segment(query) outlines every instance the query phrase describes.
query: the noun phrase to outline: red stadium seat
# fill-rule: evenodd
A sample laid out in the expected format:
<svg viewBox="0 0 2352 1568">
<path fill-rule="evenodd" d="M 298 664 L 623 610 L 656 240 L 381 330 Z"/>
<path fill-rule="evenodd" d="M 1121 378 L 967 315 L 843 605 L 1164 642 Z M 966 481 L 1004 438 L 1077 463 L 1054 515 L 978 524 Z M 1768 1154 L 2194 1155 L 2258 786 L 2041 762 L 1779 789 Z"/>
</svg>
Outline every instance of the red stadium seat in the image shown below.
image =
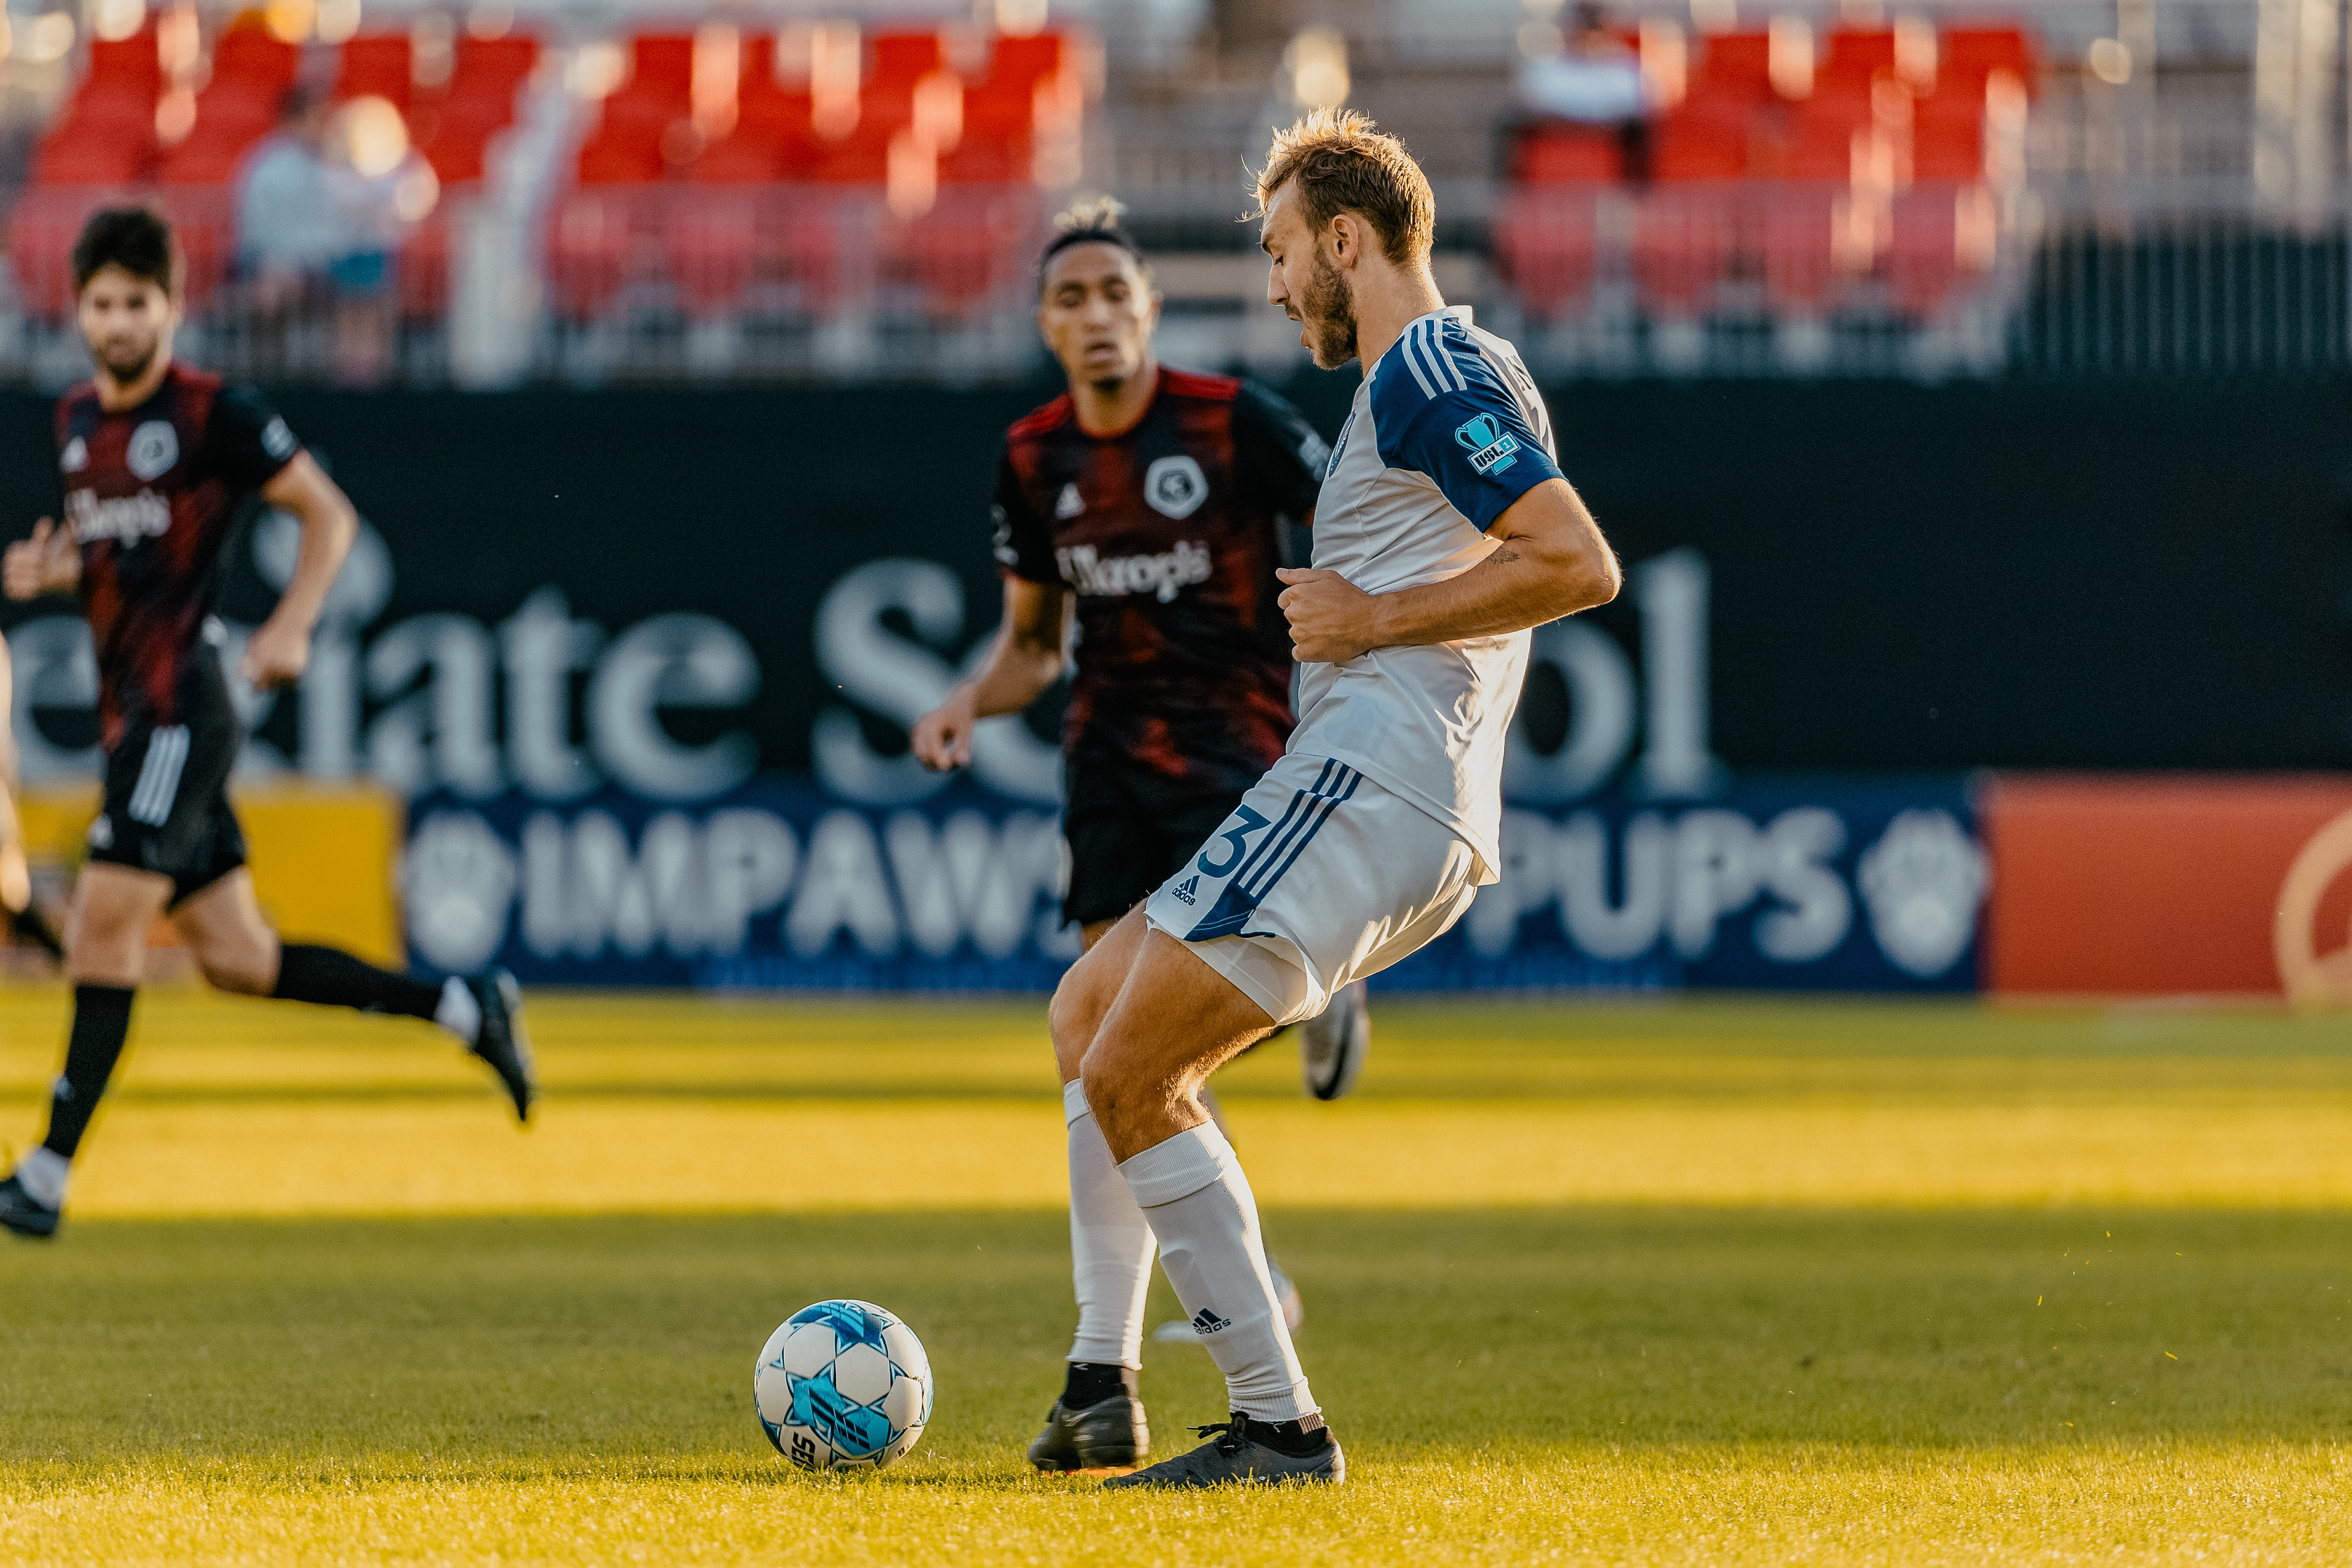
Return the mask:
<svg viewBox="0 0 2352 1568">
<path fill-rule="evenodd" d="M 811 176 L 820 183 L 883 185 L 888 178 L 888 144 L 900 123 L 878 122 L 862 113 L 858 127 L 845 140 L 821 146 Z"/>
<path fill-rule="evenodd" d="M 1612 129 L 1560 124 L 1541 124 L 1526 129 L 1513 145 L 1512 179 L 1530 183 L 1609 182 L 1622 177 L 1622 141 Z"/>
<path fill-rule="evenodd" d="M 1058 34 L 1042 33 L 1034 36 L 999 37 L 992 51 L 986 80 L 1029 85 L 1061 69 L 1068 56 L 1066 40 Z"/>
<path fill-rule="evenodd" d="M 1749 129 L 1745 114 L 1735 109 L 1693 105 L 1660 117 L 1654 126 L 1650 159 L 1652 179 L 1659 183 L 1740 180 L 1749 172 Z"/>
<path fill-rule="evenodd" d="M 772 183 L 786 177 L 786 167 L 777 141 L 761 135 L 740 122 L 734 133 L 709 145 L 688 168 L 688 177 L 699 184 L 744 184 Z"/>
<path fill-rule="evenodd" d="M 1980 100 L 1986 79 L 1996 68 L 2012 71 L 2031 92 L 2038 87 L 2036 62 L 2030 41 L 2022 30 L 2012 27 L 1953 29 L 1943 33 L 1939 40 L 1938 91 L 1973 92 Z"/>
<path fill-rule="evenodd" d="M 1892 214 L 1892 231 L 1885 264 L 1890 298 L 1899 314 L 1916 320 L 1926 320 L 1937 315 L 1951 297 L 1963 274 L 1959 214 L 1970 188 L 1955 182 L 1938 181 L 1918 184 L 1896 197 Z"/>
<path fill-rule="evenodd" d="M 510 99 L 536 67 L 541 54 L 540 39 L 528 34 L 511 32 L 498 38 L 462 37 L 457 45 L 449 89 L 453 98 L 498 89 Z"/>
<path fill-rule="evenodd" d="M 1034 146 L 1028 135 L 979 135 L 967 132 L 953 151 L 940 156 L 938 179 L 944 184 L 1026 184 L 1033 179 Z"/>
<path fill-rule="evenodd" d="M 646 35 L 636 36 L 632 44 L 633 70 L 625 89 L 632 96 L 684 103 L 690 98 L 694 41 L 690 35 Z"/>
<path fill-rule="evenodd" d="M 942 66 L 943 56 L 940 38 L 936 31 L 884 33 L 874 36 L 871 46 L 872 69 L 868 82 L 886 87 L 911 89 L 914 83 Z"/>
<path fill-rule="evenodd" d="M 294 83 L 300 55 L 297 47 L 281 42 L 256 22 L 239 20 L 219 37 L 215 47 L 212 82 L 215 89 L 234 82 L 268 94 L 279 94 Z"/>
<path fill-rule="evenodd" d="M 1941 94 L 1919 102 L 1915 109 L 1912 146 L 1912 176 L 1915 181 L 1972 181 L 1981 176 L 1983 157 L 1983 107 L 1981 94 L 1972 97 Z"/>
<path fill-rule="evenodd" d="M 665 167 L 658 140 L 601 131 L 583 143 L 574 166 L 577 179 L 583 185 L 628 183 L 658 181 L 663 177 Z"/>
<path fill-rule="evenodd" d="M 102 83 L 121 85 L 144 93 L 151 100 L 161 92 L 162 76 L 155 29 L 152 22 L 130 38 L 112 40 L 93 37 L 89 46 L 89 65 L 83 90 Z"/>
<path fill-rule="evenodd" d="M 1814 92 L 1865 90 L 1880 72 L 1893 72 L 1895 63 L 1895 37 L 1893 29 L 1840 29 L 1830 34 L 1826 54 L 1816 74 Z"/>
<path fill-rule="evenodd" d="M 363 96 L 382 97 L 405 111 L 409 107 L 413 91 L 412 40 L 407 32 L 361 35 L 341 45 L 334 97 L 340 100 Z"/>
<path fill-rule="evenodd" d="M 130 137 L 110 137 L 88 129 L 68 124 L 59 126 L 37 152 L 32 172 L 33 183 L 47 186 L 72 186 L 129 184 L 142 179 L 146 173 L 152 146 Z"/>
<path fill-rule="evenodd" d="M 1690 74 L 1686 103 L 1762 103 L 1775 97 L 1769 76 L 1769 36 L 1762 31 L 1715 35 L 1703 39 L 1696 66 Z"/>
</svg>

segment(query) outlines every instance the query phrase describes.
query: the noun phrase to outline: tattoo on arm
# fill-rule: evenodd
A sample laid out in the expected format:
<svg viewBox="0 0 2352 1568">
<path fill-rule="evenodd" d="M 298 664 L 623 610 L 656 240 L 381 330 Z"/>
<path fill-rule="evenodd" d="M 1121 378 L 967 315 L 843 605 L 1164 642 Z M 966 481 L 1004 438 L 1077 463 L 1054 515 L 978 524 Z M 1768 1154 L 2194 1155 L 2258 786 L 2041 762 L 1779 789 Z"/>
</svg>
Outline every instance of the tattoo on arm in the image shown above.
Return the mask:
<svg viewBox="0 0 2352 1568">
<path fill-rule="evenodd" d="M 1521 559 L 1517 552 L 1505 545 L 1497 548 L 1487 559 L 1491 561 L 1500 564 L 1506 564 L 1517 561 Z"/>
</svg>

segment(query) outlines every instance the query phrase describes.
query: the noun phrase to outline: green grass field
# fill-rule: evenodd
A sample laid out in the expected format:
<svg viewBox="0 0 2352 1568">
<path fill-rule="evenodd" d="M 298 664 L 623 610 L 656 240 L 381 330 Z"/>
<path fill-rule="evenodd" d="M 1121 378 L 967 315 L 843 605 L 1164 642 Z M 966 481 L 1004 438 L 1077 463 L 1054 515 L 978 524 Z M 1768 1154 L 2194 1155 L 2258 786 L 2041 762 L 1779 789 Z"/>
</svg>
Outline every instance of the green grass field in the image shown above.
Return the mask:
<svg viewBox="0 0 2352 1568">
<path fill-rule="evenodd" d="M 1307 1294 L 1301 1353 L 1352 1463 L 1342 1490 L 1144 1498 L 1026 1473 L 1020 1451 L 1054 1394 L 1070 1323 L 1059 1114 L 1037 1004 L 847 1005 L 548 996 L 531 1013 L 550 1090 L 540 1125 L 519 1134 L 472 1067 L 421 1026 L 160 990 L 145 998 L 118 1092 L 90 1139 L 61 1239 L 0 1250 L 0 1559 L 10 1562 L 995 1563 L 2341 1563 L 2352 1555 L 2352 1031 L 2331 1021 L 2163 1009 L 2024 1015 L 1953 1005 L 1382 1006 L 1374 1063 L 1355 1100 L 1306 1103 L 1282 1044 L 1237 1065 L 1223 1083 L 1276 1249 Z M 935 1423 L 908 1461 L 879 1477 L 803 1477 L 772 1455 L 748 1408 L 753 1353 L 790 1310 L 835 1293 L 880 1300 L 924 1335 L 940 1381 Z M 29 1142 L 63 1030 L 59 992 L 0 990 L 0 1138 Z M 1223 1411 L 1205 1354 L 1151 1345 L 1143 1379 L 1162 1454 Z"/>
</svg>

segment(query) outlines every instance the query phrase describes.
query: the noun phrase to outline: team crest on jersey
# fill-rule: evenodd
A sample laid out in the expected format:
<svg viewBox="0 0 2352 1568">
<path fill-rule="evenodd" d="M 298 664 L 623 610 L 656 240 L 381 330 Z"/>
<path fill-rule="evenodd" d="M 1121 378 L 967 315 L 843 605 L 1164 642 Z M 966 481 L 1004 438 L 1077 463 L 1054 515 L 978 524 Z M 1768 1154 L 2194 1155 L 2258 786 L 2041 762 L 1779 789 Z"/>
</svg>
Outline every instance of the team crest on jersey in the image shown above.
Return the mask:
<svg viewBox="0 0 2352 1568">
<path fill-rule="evenodd" d="M 1516 462 L 1520 447 L 1518 441 L 1504 428 L 1499 419 L 1490 413 L 1479 413 L 1456 428 L 1456 441 L 1468 452 L 1470 464 L 1480 476 L 1486 476 L 1507 469 Z"/>
<path fill-rule="evenodd" d="M 88 447 L 84 438 L 78 435 L 71 438 L 63 449 L 60 455 L 60 471 L 68 474 L 82 472 L 88 466 Z"/>
<path fill-rule="evenodd" d="M 179 447 L 175 427 L 167 421 L 152 420 L 142 423 L 133 430 L 128 444 L 126 461 L 133 475 L 144 482 L 156 479 L 172 468 L 178 460 Z"/>
<path fill-rule="evenodd" d="M 1175 521 L 1190 517 L 1207 499 L 1209 486 L 1199 463 L 1188 454 L 1158 458 L 1149 466 L 1145 476 L 1144 490 L 1147 502 L 1157 511 Z"/>
<path fill-rule="evenodd" d="M 1066 483 L 1055 506 L 1055 516 L 1059 520 L 1066 520 L 1082 514 L 1085 509 L 1084 499 L 1074 481 Z"/>
</svg>

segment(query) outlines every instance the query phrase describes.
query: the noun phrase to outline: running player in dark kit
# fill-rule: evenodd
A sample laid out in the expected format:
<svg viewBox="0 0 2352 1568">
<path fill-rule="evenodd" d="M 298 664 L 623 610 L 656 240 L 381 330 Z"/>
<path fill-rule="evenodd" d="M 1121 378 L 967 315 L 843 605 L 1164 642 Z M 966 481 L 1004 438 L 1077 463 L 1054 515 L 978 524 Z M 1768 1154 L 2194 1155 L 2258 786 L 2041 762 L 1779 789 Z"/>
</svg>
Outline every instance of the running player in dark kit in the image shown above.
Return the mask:
<svg viewBox="0 0 2352 1568">
<path fill-rule="evenodd" d="M 932 768 L 965 764 L 978 719 L 1023 711 L 1063 674 L 1067 623 L 1076 619 L 1076 675 L 1065 725 L 1065 830 L 1072 857 L 1064 912 L 1091 945 L 1189 858 L 1281 754 L 1293 726 L 1291 640 L 1277 601 L 1286 527 L 1309 525 L 1329 448 L 1293 407 L 1240 380 L 1169 370 L 1151 352 L 1160 306 L 1147 259 L 1118 222 L 1118 204 L 1098 199 L 1065 213 L 1040 262 L 1039 327 L 1067 375 L 1069 391 L 1010 427 L 996 484 L 996 554 L 1005 578 L 1004 627 L 987 664 L 913 727 L 911 747 Z M 1079 1325 L 1066 1390 L 1030 1458 L 1048 1470 L 1134 1465 L 1149 1440 L 1134 1384 L 1152 1242 L 1132 1204 L 1115 1213 L 1073 1212 Z M 1309 1092 L 1325 1100 L 1346 1093 L 1360 1068 L 1370 1030 L 1360 985 L 1302 1028 L 1302 1071 Z M 1159 1337 L 1195 1338 L 1193 1324 L 1174 1323 Z M 1297 1316 L 1297 1293 L 1278 1281 L 1287 1313 Z M 1065 1100 L 1069 1117 L 1087 1115 L 1083 1100 Z"/>
<path fill-rule="evenodd" d="M 180 309 L 175 247 L 166 223 L 145 209 L 111 209 L 92 216 L 72 253 L 80 318 L 96 375 L 60 400 L 55 422 L 66 523 L 41 522 L 5 554 L 5 591 L 15 600 L 78 590 L 91 628 L 100 674 L 105 793 L 68 924 L 67 949 L 76 1003 L 65 1065 L 54 1086 L 46 1138 L 0 1186 L 0 1225 L 22 1236 L 47 1237 L 57 1230 L 70 1164 L 124 1045 L 151 924 L 167 915 L 208 983 L 227 991 L 414 1016 L 439 1023 L 497 1072 L 520 1119 L 536 1093 L 514 980 L 502 970 L 435 985 L 381 969 L 331 947 L 280 943 L 260 915 L 226 786 L 242 738 L 218 653 L 221 627 L 211 616 L 225 546 L 257 499 L 294 516 L 302 529 L 298 565 L 273 614 L 247 642 L 239 673 L 256 686 L 292 685 L 308 664 L 311 629 L 358 527 L 352 506 L 271 410 L 252 393 L 173 361 L 171 345 Z"/>
</svg>

